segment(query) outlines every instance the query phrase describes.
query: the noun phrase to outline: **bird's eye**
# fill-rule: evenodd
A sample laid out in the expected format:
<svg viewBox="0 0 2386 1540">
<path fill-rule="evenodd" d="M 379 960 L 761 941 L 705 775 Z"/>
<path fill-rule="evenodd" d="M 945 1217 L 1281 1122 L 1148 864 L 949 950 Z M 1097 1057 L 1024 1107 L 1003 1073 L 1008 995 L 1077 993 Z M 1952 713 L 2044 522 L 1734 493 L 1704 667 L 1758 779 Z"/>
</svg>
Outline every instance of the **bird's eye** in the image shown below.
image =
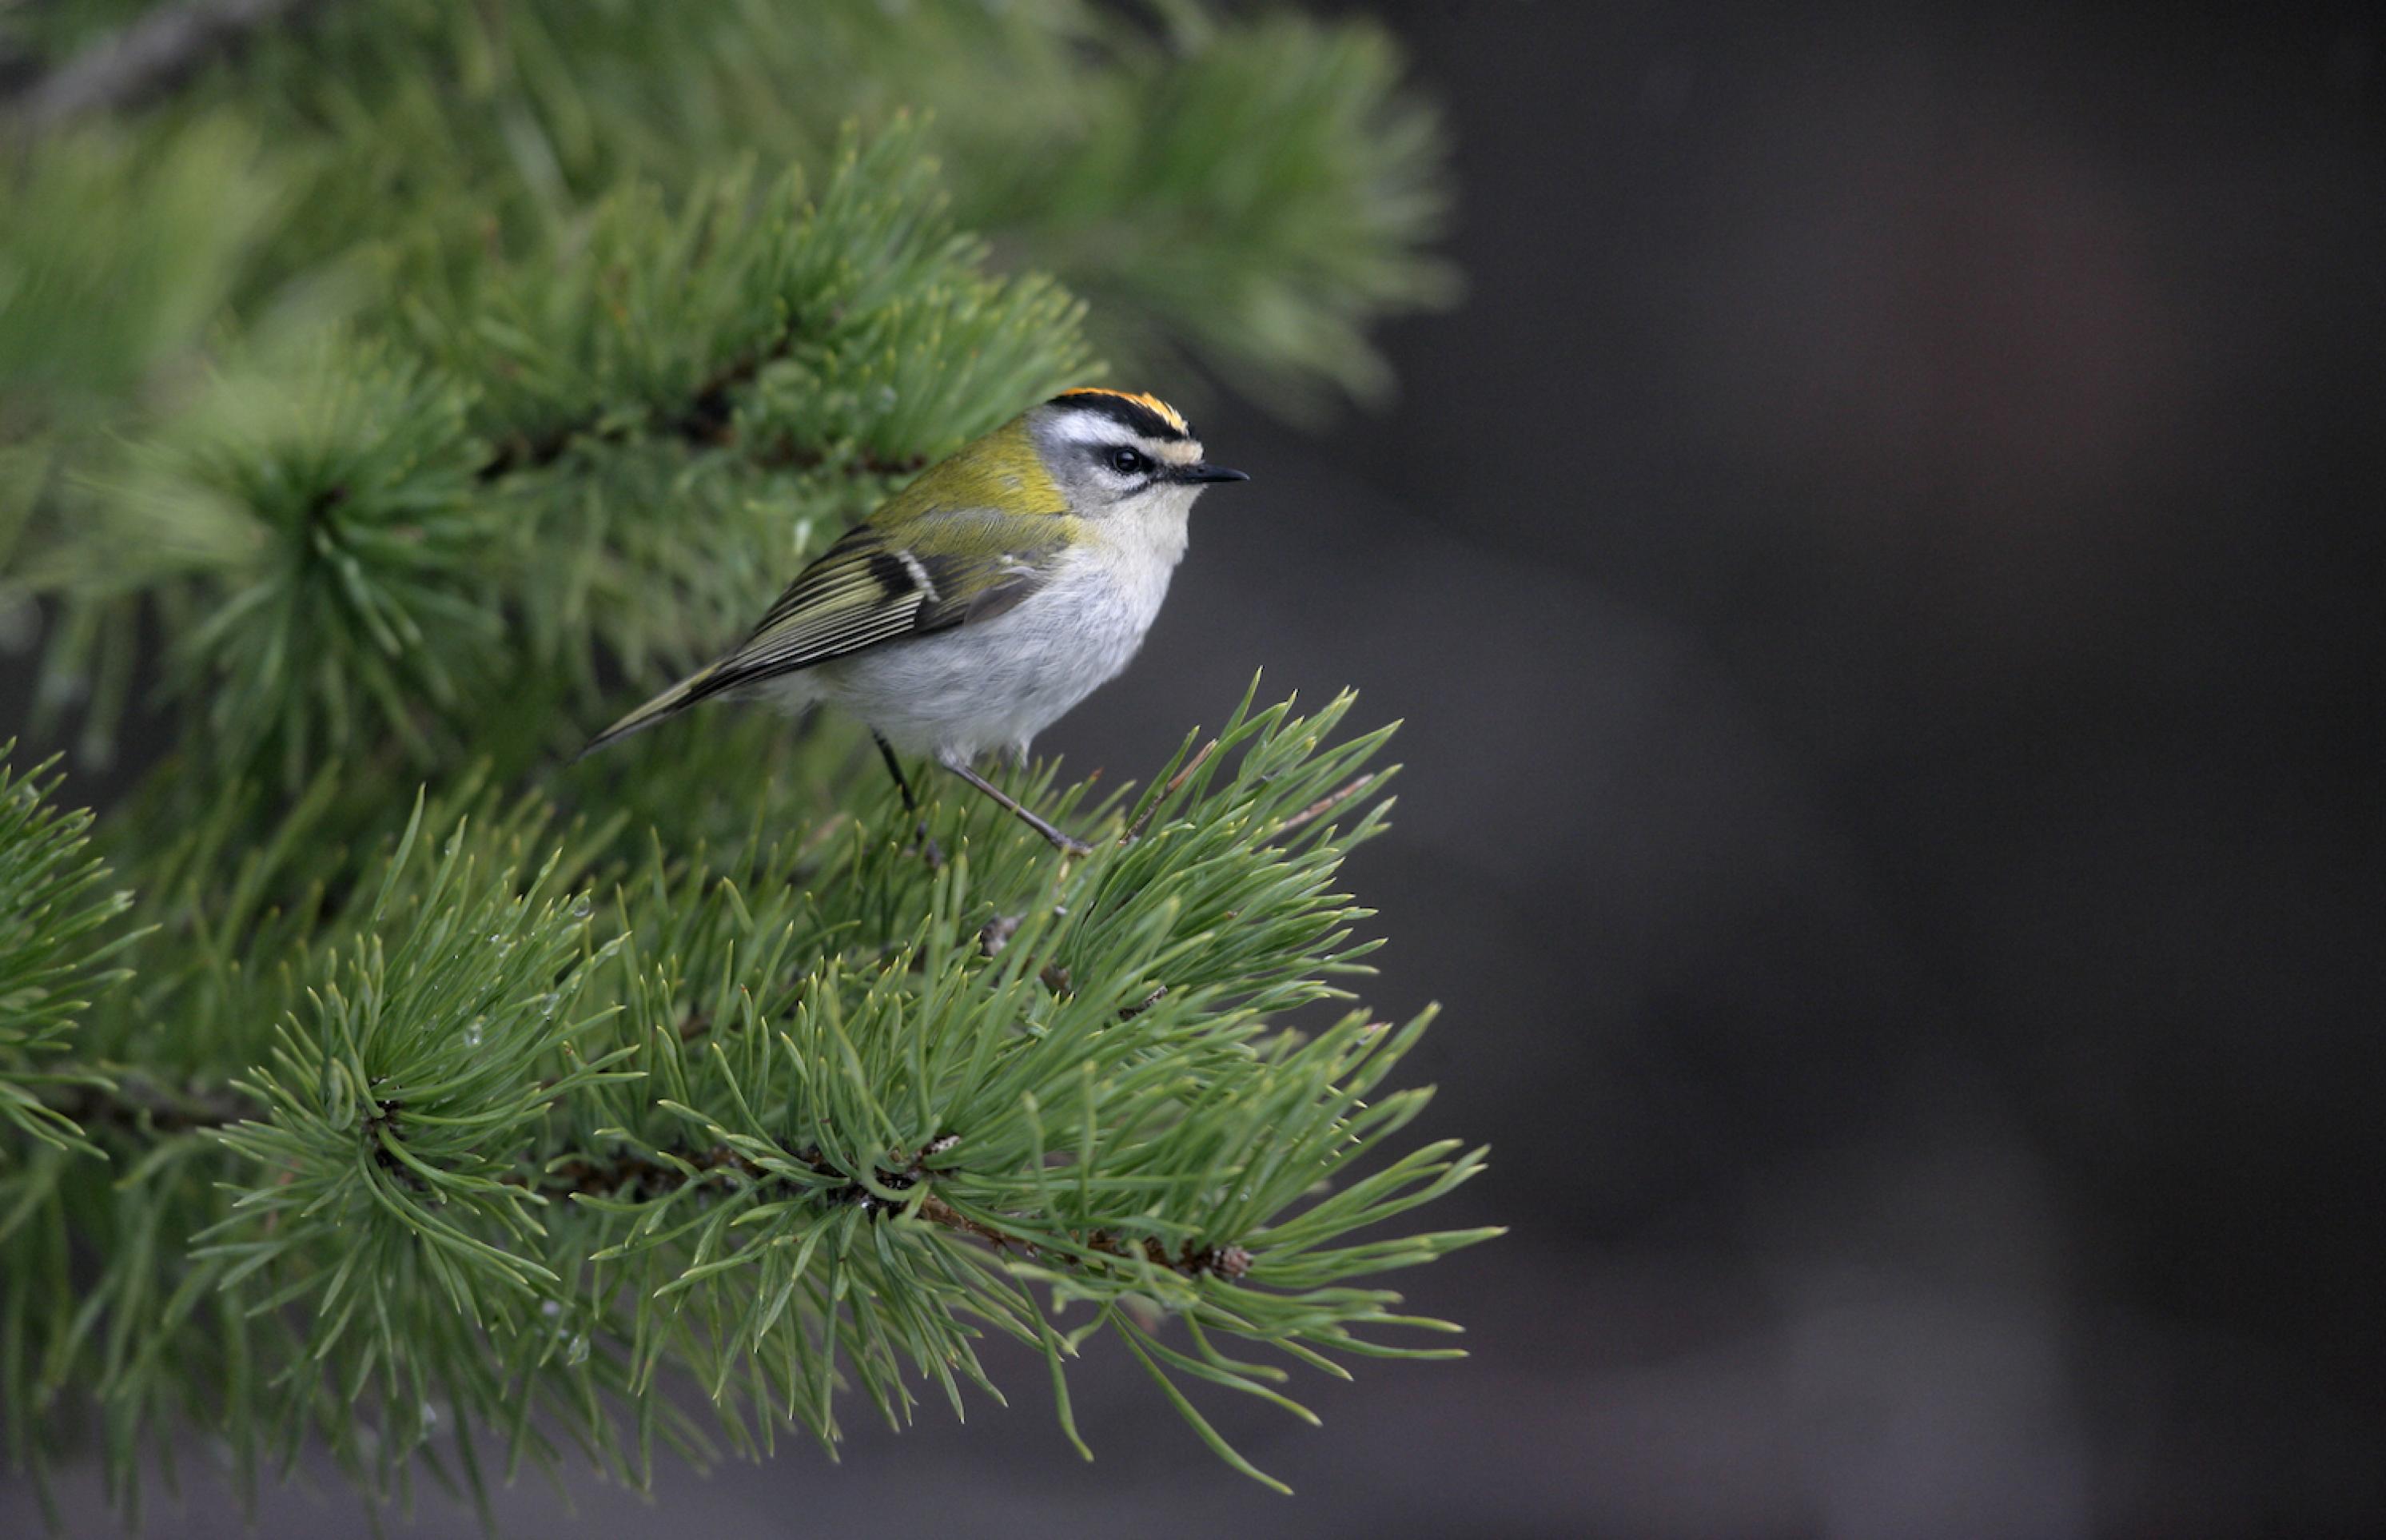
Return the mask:
<svg viewBox="0 0 2386 1540">
<path fill-rule="evenodd" d="M 1145 456 L 1133 448 L 1119 448 L 1111 457 L 1111 465 L 1122 476 L 1132 476 L 1141 474 L 1149 469 L 1149 463 Z"/>
</svg>

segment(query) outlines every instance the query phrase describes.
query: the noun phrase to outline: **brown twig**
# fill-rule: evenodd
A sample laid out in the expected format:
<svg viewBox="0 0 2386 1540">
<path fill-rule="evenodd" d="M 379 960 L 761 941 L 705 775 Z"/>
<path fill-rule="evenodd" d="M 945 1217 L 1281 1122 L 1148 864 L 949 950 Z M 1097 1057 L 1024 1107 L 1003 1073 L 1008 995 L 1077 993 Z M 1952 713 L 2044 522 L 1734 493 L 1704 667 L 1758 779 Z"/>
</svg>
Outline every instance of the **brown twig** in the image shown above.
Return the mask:
<svg viewBox="0 0 2386 1540">
<path fill-rule="evenodd" d="M 789 357 L 797 342 L 792 329 L 725 363 L 694 388 L 685 407 L 675 411 L 659 405 L 647 419 L 695 447 L 733 448 L 740 444 L 732 391 L 752 383 L 767 365 Z M 600 428 L 598 418 L 593 417 L 560 424 L 535 434 L 518 433 L 500 442 L 477 474 L 486 482 L 516 471 L 547 466 L 563 457 L 575 439 L 593 435 L 607 443 L 629 438 L 627 427 Z M 752 462 L 766 469 L 813 470 L 826 458 L 816 451 L 798 450 L 789 438 L 751 447 Z M 893 475 L 917 472 L 928 462 L 919 455 L 890 461 L 865 452 L 855 455 L 844 468 L 852 474 Z"/>
<path fill-rule="evenodd" d="M 723 1144 L 700 1151 L 676 1152 L 671 1159 L 627 1152 L 601 1160 L 575 1158 L 560 1162 L 521 1183 L 555 1196 L 613 1196 L 631 1190 L 659 1196 L 725 1172 L 757 1184 L 774 1181 L 773 1171 Z M 1100 1228 L 1087 1233 L 1080 1243 L 1087 1249 L 1124 1260 L 1143 1261 L 1190 1276 L 1207 1271 L 1238 1279 L 1250 1269 L 1252 1255 L 1242 1246 L 1184 1246 L 1173 1254 L 1160 1241 L 1123 1239 Z M 964 1214 L 932 1190 L 923 1195 L 912 1213 L 927 1222 L 1039 1260 L 1046 1253 L 1037 1243 Z M 948 1133 L 933 1142 L 899 1169 L 879 1169 L 873 1173 L 877 1186 L 901 1193 L 946 1173 L 925 1165 L 961 1142 Z M 855 1204 L 877 1214 L 902 1207 L 860 1182 L 842 1181 L 814 1192 L 826 1204 Z M 839 1179 L 845 1174 L 809 1149 L 796 1158 L 818 1175 Z"/>
<path fill-rule="evenodd" d="M 933 1223 L 987 1241 L 998 1249 L 1021 1249 L 1033 1255 L 1037 1248 L 1002 1232 L 962 1215 L 942 1198 L 932 1193 L 923 1198 L 917 1211 L 920 1217 Z"/>
<path fill-rule="evenodd" d="M 1147 1238 L 1137 1245 L 1111 1236 L 1106 1231 L 1097 1230 L 1086 1235 L 1085 1243 L 1089 1248 L 1127 1260 L 1142 1259 L 1169 1270 L 1190 1275 L 1209 1271 L 1230 1277 L 1242 1277 L 1253 1263 L 1252 1254 L 1241 1246 L 1185 1247 L 1172 1257 L 1160 1241 Z"/>
<path fill-rule="evenodd" d="M 1368 785 L 1375 778 L 1372 775 L 1363 775 L 1330 793 L 1284 821 L 1269 832 L 1269 839 L 1275 839 L 1306 825 L 1329 812 Z"/>
<path fill-rule="evenodd" d="M 724 1145 L 717 1145 L 704 1151 L 677 1152 L 677 1163 L 627 1151 L 601 1159 L 573 1158 L 554 1163 L 533 1178 L 524 1178 L 520 1183 L 556 1196 L 611 1196 L 634 1189 L 657 1196 L 726 1170 L 758 1182 L 768 1179 L 770 1172 Z"/>
<path fill-rule="evenodd" d="M 177 1094 L 138 1076 L 125 1076 L 112 1085 L 77 1084 L 50 1105 L 88 1132 L 114 1131 L 132 1134 L 144 1127 L 162 1133 L 174 1134 L 223 1127 L 257 1116 L 259 1109 L 246 1097 L 230 1091 L 206 1090 Z"/>
<path fill-rule="evenodd" d="M 656 1156 L 626 1150 L 601 1158 L 573 1157 L 509 1181 L 553 1196 L 615 1196 L 631 1192 L 657 1197 L 725 1173 L 757 1184 L 779 1180 L 774 1171 L 724 1143 Z M 179 1096 L 145 1081 L 129 1077 L 111 1088 L 82 1084 L 52 1105 L 88 1130 L 178 1133 L 224 1127 L 257 1116 L 260 1108 L 233 1092 L 197 1092 Z M 1189 1276 L 1209 1272 L 1238 1279 L 1251 1267 L 1252 1255 L 1240 1246 L 1184 1246 L 1172 1253 L 1160 1240 L 1122 1238 L 1098 1227 L 1081 1237 L 1086 1249 L 1127 1261 L 1142 1261 Z M 966 1215 L 932 1190 L 922 1196 L 913 1213 L 925 1221 L 1033 1258 L 1046 1255 L 1037 1243 Z M 901 1207 L 867 1184 L 848 1179 L 814 1150 L 795 1157 L 817 1175 L 839 1180 L 816 1193 L 827 1204 L 854 1204 L 877 1213 Z M 960 1144 L 959 1136 L 948 1133 L 927 1145 L 916 1157 L 873 1171 L 876 1187 L 902 1192 L 948 1173 L 926 1164 Z M 402 1119 L 400 1103 L 382 1100 L 364 1122 L 370 1140 Z M 678 1026 L 684 1039 L 707 1031 L 710 1022 L 693 1015 Z M 1148 1008 L 1166 993 L 1162 988 L 1126 1014 Z M 377 1150 L 376 1160 L 394 1171 L 400 1165 Z"/>
<path fill-rule="evenodd" d="M 1218 741 L 1214 738 L 1206 742 L 1182 768 L 1174 774 L 1122 836 L 1119 843 L 1123 845 L 1132 843 L 1139 838 L 1162 804 L 1184 785 L 1219 747 Z"/>
<path fill-rule="evenodd" d="M 278 23 L 295 23 L 323 5 L 323 0 L 188 0 L 157 7 L 85 48 L 57 68 L 33 77 L 11 94 L 17 99 L 6 115 L 26 131 L 38 132 L 89 113 L 130 110 L 159 98 L 222 56 L 235 51 L 254 34 Z"/>
</svg>

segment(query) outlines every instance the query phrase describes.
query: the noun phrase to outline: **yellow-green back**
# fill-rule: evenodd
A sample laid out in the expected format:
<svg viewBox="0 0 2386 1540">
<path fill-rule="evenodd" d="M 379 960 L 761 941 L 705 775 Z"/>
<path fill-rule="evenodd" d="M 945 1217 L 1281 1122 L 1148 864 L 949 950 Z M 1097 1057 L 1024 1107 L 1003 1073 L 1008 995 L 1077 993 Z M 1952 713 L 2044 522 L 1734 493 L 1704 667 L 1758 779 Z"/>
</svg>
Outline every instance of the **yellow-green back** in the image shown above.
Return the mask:
<svg viewBox="0 0 2386 1540">
<path fill-rule="evenodd" d="M 924 471 L 874 510 L 864 523 L 893 538 L 917 520 L 974 509 L 1001 509 L 1006 517 L 1035 519 L 1067 517 L 1068 501 L 1046 468 L 1031 438 L 1024 414 L 967 444 Z M 967 530 L 967 522 L 948 533 L 966 545 L 974 537 L 986 543 L 984 551 L 949 547 L 955 555 L 991 556 L 1020 545 L 1019 532 L 988 521 L 980 535 Z"/>
</svg>

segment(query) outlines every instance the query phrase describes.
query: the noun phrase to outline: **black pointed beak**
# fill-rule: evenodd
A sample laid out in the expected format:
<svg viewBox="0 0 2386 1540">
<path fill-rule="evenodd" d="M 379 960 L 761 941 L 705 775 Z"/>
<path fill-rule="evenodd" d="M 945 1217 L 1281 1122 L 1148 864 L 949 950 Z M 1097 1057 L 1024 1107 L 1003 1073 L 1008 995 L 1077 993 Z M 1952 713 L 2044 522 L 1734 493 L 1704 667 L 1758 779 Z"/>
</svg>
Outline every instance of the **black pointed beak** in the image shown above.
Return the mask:
<svg viewBox="0 0 2386 1540">
<path fill-rule="evenodd" d="M 1181 482 L 1192 483 L 1223 482 L 1249 481 L 1248 473 L 1201 461 L 1176 471 L 1175 479 Z"/>
</svg>

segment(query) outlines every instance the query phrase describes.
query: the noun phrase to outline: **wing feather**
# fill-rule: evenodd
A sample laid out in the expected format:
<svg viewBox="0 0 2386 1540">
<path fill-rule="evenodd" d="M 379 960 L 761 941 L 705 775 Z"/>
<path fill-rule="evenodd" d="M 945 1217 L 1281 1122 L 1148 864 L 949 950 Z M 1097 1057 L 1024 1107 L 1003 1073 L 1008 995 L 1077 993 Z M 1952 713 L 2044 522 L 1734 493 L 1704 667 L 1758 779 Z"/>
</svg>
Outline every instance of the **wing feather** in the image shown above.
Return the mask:
<svg viewBox="0 0 2386 1540">
<path fill-rule="evenodd" d="M 975 528 L 947 528 L 942 545 L 960 545 L 960 553 L 925 557 L 910 553 L 867 522 L 845 533 L 799 574 L 737 647 L 707 668 L 671 687 L 593 739 L 583 754 L 662 720 L 697 702 L 898 639 L 939 632 L 1001 614 L 1038 590 L 1054 547 L 1016 551 L 998 548 L 996 532 L 1005 527 L 986 508 L 968 508 L 923 516 L 966 522 Z"/>
<path fill-rule="evenodd" d="M 716 694 L 851 654 L 890 640 L 937 632 L 992 616 L 1015 605 L 1042 584 L 1035 554 L 998 553 L 987 557 L 918 557 L 898 546 L 869 524 L 849 531 L 800 574 L 740 645 L 697 687 L 700 695 Z"/>
</svg>

